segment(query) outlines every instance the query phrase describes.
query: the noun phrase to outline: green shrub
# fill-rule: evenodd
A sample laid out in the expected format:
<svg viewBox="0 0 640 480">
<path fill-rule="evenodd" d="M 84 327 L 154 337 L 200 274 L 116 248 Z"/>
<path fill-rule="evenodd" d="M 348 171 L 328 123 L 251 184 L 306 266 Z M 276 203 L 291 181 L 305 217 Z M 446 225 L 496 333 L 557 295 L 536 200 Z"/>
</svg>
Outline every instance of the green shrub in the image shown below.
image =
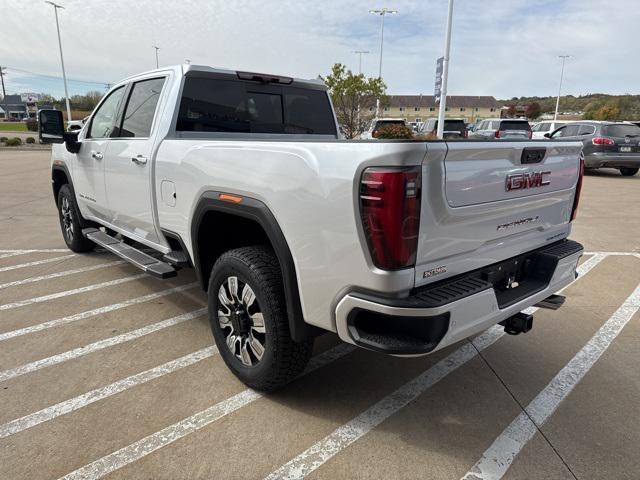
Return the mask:
<svg viewBox="0 0 640 480">
<path fill-rule="evenodd" d="M 381 139 L 413 139 L 413 130 L 409 127 L 403 125 L 397 124 L 390 124 L 380 128 L 377 132 L 376 138 Z"/>
<path fill-rule="evenodd" d="M 18 146 L 22 144 L 22 140 L 20 138 L 16 137 L 12 138 L 10 138 L 5 141 L 5 145 L 8 146 Z"/>
<path fill-rule="evenodd" d="M 9 138 L 2 136 L 4 137 L 0 137 L 0 143 L 5 143 L 8 139 Z"/>
<path fill-rule="evenodd" d="M 26 124 L 27 130 L 32 131 L 38 131 L 38 121 L 35 119 L 30 119 L 26 121 Z"/>
<path fill-rule="evenodd" d="M 35 144 L 35 138 L 33 137 L 27 137 L 26 139 L 26 143 L 29 144 Z"/>
</svg>

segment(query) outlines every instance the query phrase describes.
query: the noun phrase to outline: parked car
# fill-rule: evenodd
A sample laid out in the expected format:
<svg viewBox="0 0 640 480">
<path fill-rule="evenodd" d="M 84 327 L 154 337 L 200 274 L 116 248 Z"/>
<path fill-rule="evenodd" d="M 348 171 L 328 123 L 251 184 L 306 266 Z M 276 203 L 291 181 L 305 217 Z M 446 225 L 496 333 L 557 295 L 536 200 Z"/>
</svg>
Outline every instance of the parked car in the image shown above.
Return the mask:
<svg viewBox="0 0 640 480">
<path fill-rule="evenodd" d="M 136 75 L 113 85 L 79 133 L 64 132 L 61 111 L 40 111 L 40 139 L 52 145 L 51 176 L 63 239 L 72 252 L 89 252 L 98 245 L 118 255 L 144 271 L 161 278 L 175 276 L 177 268 L 193 267 L 200 284 L 208 294 L 208 318 L 220 355 L 236 376 L 253 388 L 272 391 L 296 377 L 310 360 L 314 338 L 325 331 L 336 332 L 343 341 L 374 351 L 403 356 L 429 354 L 500 323 L 511 334 L 530 330 L 533 316 L 519 312 L 542 301 L 572 282 L 583 247 L 568 238 L 578 203 L 582 174 L 579 142 L 540 141 L 533 148 L 521 142 L 342 141 L 326 87 L 318 81 L 181 64 Z M 138 244 L 157 252 L 156 256 L 146 254 Z M 191 318 L 204 314 L 194 309 Z"/>
<path fill-rule="evenodd" d="M 640 127 L 630 123 L 584 121 L 572 123 L 562 126 L 551 134 L 547 134 L 547 137 L 556 140 L 581 140 L 583 144 L 583 149 L 585 168 L 590 169 L 595 169 L 607 167 L 618 169 L 623 176 L 632 176 L 637 174 L 640 169 Z"/>
<path fill-rule="evenodd" d="M 87 116 L 80 120 L 74 120 L 67 122 L 67 131 L 71 132 L 75 131 L 79 131 L 84 125 L 89 117 Z"/>
<path fill-rule="evenodd" d="M 468 131 L 465 123 L 463 119 L 445 119 L 443 134 L 443 138 L 448 139 L 453 139 L 468 138 Z M 436 135 L 438 127 L 438 119 L 427 119 L 419 133 L 423 135 Z"/>
<path fill-rule="evenodd" d="M 373 119 L 368 130 L 362 135 L 362 139 L 373 139 L 377 138 L 377 134 L 378 130 L 385 126 L 392 125 L 397 125 L 408 126 L 404 119 L 400 118 L 378 118 Z"/>
<path fill-rule="evenodd" d="M 531 126 L 527 120 L 517 119 L 488 119 L 481 122 L 477 129 L 473 133 L 470 137 L 478 139 L 531 139 L 532 135 Z"/>
<path fill-rule="evenodd" d="M 572 122 L 564 121 L 544 121 L 534 124 L 531 129 L 532 131 L 532 139 L 545 139 L 545 134 L 553 132 L 563 125 Z"/>
</svg>

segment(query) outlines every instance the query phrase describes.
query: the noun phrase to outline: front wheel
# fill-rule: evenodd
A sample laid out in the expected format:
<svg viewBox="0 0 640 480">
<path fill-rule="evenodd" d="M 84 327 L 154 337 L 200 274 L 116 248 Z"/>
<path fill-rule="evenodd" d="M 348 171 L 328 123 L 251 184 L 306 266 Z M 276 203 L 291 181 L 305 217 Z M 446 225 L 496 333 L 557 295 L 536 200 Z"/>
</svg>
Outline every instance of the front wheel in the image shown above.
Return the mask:
<svg viewBox="0 0 640 480">
<path fill-rule="evenodd" d="M 68 248 L 74 252 L 81 253 L 90 251 L 95 248 L 95 243 L 89 240 L 82 235 L 82 231 L 83 221 L 81 217 L 72 191 L 69 185 L 65 184 L 60 189 L 58 196 L 58 207 L 60 224 L 64 240 Z"/>
<path fill-rule="evenodd" d="M 640 168 L 634 168 L 624 167 L 619 169 L 621 174 L 624 176 L 633 176 L 637 174 L 640 169 Z"/>
<path fill-rule="evenodd" d="M 271 391 L 278 389 L 300 374 L 309 361 L 314 341 L 296 342 L 291 338 L 289 326 L 280 267 L 273 251 L 265 246 L 253 246 L 235 249 L 224 253 L 216 262 L 211 273 L 208 290 L 209 321 L 218 350 L 230 370 L 245 384 L 258 390 Z"/>
</svg>

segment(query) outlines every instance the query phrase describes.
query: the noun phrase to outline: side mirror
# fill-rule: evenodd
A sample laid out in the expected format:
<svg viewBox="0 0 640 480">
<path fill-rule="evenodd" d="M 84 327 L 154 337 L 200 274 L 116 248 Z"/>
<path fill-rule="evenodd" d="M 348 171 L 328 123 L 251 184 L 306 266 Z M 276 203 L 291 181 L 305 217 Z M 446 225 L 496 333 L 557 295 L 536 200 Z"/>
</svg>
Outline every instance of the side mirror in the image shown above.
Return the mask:
<svg viewBox="0 0 640 480">
<path fill-rule="evenodd" d="M 552 138 L 552 134 L 550 133 L 545 133 L 544 136 L 546 138 Z"/>
<path fill-rule="evenodd" d="M 46 144 L 57 143 L 64 143 L 64 124 L 62 112 L 57 110 L 40 110 L 38 114 L 39 126 L 39 137 L 40 143 Z"/>
</svg>

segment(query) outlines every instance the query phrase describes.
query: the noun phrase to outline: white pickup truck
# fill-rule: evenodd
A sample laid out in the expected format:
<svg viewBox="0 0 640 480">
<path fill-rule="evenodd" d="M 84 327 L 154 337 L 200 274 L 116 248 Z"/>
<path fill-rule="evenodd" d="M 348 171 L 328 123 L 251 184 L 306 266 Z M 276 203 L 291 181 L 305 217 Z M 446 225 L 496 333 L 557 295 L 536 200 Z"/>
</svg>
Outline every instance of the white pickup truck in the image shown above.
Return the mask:
<svg viewBox="0 0 640 480">
<path fill-rule="evenodd" d="M 185 65 L 160 69 L 128 78 L 111 88 L 79 132 L 65 132 L 60 111 L 40 111 L 40 138 L 52 147 L 52 183 L 64 239 L 71 251 L 86 252 L 100 245 L 159 278 L 173 276 L 179 267 L 193 267 L 208 297 L 212 334 L 227 365 L 248 386 L 269 391 L 284 385 L 302 370 L 310 358 L 314 337 L 325 331 L 336 332 L 342 340 L 374 351 L 403 356 L 426 355 L 501 322 L 509 333 L 527 332 L 533 319 L 520 311 L 535 304 L 556 308 L 563 298 L 553 294 L 574 280 L 582 245 L 567 239 L 578 203 L 583 168 L 580 143 L 556 141 L 342 141 L 326 87 L 317 81 Z M 141 248 L 157 250 L 158 255 L 146 255 Z"/>
</svg>

